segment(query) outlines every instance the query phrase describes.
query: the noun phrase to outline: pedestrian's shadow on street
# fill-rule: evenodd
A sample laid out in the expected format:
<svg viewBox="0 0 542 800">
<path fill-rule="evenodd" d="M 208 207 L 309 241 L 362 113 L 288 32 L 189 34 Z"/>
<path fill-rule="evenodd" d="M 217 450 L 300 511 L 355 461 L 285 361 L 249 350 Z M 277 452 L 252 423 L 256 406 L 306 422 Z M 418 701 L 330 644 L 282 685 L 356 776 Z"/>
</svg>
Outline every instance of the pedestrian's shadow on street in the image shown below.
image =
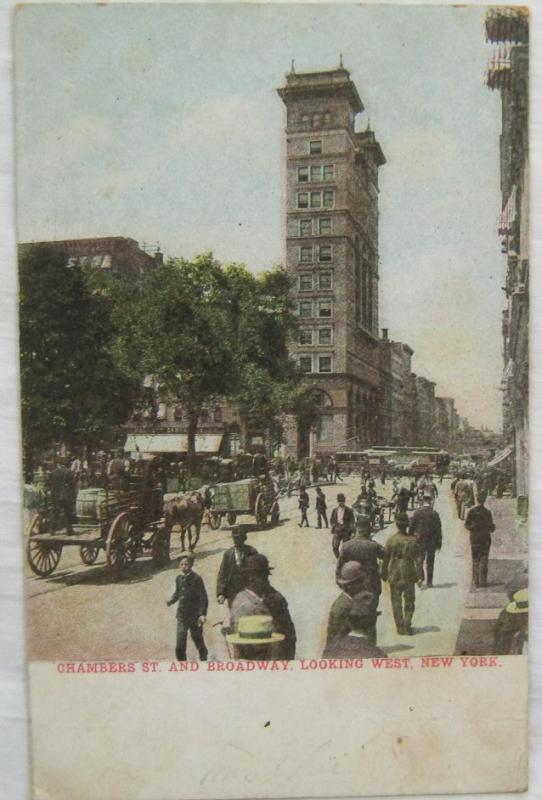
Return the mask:
<svg viewBox="0 0 542 800">
<path fill-rule="evenodd" d="M 387 654 L 396 653 L 409 650 L 414 649 L 414 645 L 399 644 L 395 644 L 397 645 L 384 646 L 380 648 Z"/>
<path fill-rule="evenodd" d="M 442 589 L 451 588 L 457 586 L 457 583 L 453 582 L 449 582 L 447 583 L 435 584 L 430 588 L 435 589 Z"/>
<path fill-rule="evenodd" d="M 420 628 L 415 628 L 414 627 L 413 632 L 415 635 L 419 634 L 435 632 L 438 632 L 442 629 L 438 626 L 430 625 L 429 626 L 425 626 Z"/>
</svg>

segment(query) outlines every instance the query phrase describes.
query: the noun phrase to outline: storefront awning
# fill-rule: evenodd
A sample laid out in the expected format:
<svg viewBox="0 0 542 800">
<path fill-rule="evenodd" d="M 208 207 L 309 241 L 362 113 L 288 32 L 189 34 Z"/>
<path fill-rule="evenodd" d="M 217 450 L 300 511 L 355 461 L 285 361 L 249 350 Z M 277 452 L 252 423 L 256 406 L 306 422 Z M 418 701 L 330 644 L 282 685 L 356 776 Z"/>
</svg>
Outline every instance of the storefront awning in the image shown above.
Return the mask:
<svg viewBox="0 0 542 800">
<path fill-rule="evenodd" d="M 512 448 L 508 447 L 501 451 L 488 463 L 487 467 L 492 467 L 496 466 L 507 459 L 512 453 Z"/>
<path fill-rule="evenodd" d="M 160 453 L 186 453 L 188 448 L 188 434 L 129 434 L 123 449 L 127 452 L 159 454 Z M 215 454 L 219 451 L 222 439 L 222 434 L 203 434 L 196 434 L 196 453 L 202 453 Z"/>
</svg>

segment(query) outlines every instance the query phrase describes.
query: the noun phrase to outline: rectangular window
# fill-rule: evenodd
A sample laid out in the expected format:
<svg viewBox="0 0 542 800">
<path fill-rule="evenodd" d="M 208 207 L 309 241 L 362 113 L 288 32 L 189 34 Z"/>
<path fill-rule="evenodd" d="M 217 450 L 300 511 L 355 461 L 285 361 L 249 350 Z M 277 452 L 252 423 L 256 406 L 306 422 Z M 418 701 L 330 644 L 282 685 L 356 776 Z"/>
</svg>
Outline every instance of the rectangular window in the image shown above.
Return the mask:
<svg viewBox="0 0 542 800">
<path fill-rule="evenodd" d="M 319 248 L 319 261 L 322 262 L 328 263 L 332 261 L 332 245 L 321 245 Z"/>
<path fill-rule="evenodd" d="M 318 283 L 319 281 L 319 289 L 324 290 L 328 290 L 332 288 L 332 276 L 330 272 L 323 272 L 319 274 Z"/>
<path fill-rule="evenodd" d="M 331 190 L 325 190 L 323 193 L 323 206 L 326 208 L 332 208 L 334 205 L 334 192 Z"/>
<path fill-rule="evenodd" d="M 312 235 L 312 219 L 303 219 L 299 221 L 299 230 L 300 236 Z"/>
<path fill-rule="evenodd" d="M 299 368 L 301 372 L 308 373 L 312 372 L 312 356 L 299 356 Z"/>
<path fill-rule="evenodd" d="M 298 331 L 298 341 L 299 345 L 312 345 L 312 329 L 303 328 Z"/>
<path fill-rule="evenodd" d="M 312 274 L 301 274 L 299 277 L 299 291 L 308 291 L 312 290 L 313 286 L 313 279 Z"/>
<path fill-rule="evenodd" d="M 332 304 L 331 300 L 320 300 L 318 303 L 318 316 L 322 318 L 323 317 L 332 317 Z"/>
<path fill-rule="evenodd" d="M 334 176 L 334 166 L 332 165 L 324 165 L 322 170 L 323 174 L 323 179 L 324 181 L 328 181 L 333 180 Z"/>
<path fill-rule="evenodd" d="M 297 176 L 298 182 L 308 182 L 309 178 L 309 171 L 308 167 L 299 167 L 297 172 Z"/>
<path fill-rule="evenodd" d="M 316 182 L 321 181 L 322 177 L 322 171 L 321 166 L 315 165 L 310 167 L 310 178 L 311 182 Z"/>
<path fill-rule="evenodd" d="M 331 356 L 318 356 L 318 371 L 321 373 L 331 373 Z"/>
<path fill-rule="evenodd" d="M 297 207 L 300 208 L 308 208 L 309 206 L 309 197 L 308 193 L 304 192 L 301 192 L 297 194 Z"/>
<path fill-rule="evenodd" d="M 318 345 L 331 345 L 332 341 L 332 328 L 318 328 Z"/>
<path fill-rule="evenodd" d="M 312 315 L 312 301 L 299 301 L 299 318 L 310 318 Z"/>
<path fill-rule="evenodd" d="M 302 263 L 311 263 L 313 258 L 313 251 L 312 246 L 303 246 L 299 248 L 299 258 Z"/>
<path fill-rule="evenodd" d="M 314 127 L 320 127 L 322 122 L 322 118 L 320 114 L 313 114 L 312 121 L 313 128 Z"/>
<path fill-rule="evenodd" d="M 332 230 L 331 223 L 331 218 L 319 218 L 319 232 L 321 235 L 330 234 Z"/>
<path fill-rule="evenodd" d="M 320 192 L 311 192 L 310 195 L 310 200 L 311 208 L 319 208 L 321 207 L 322 199 L 322 193 Z"/>
<path fill-rule="evenodd" d="M 309 144 L 309 150 L 310 154 L 318 154 L 322 153 L 322 141 L 320 140 L 311 140 Z"/>
</svg>

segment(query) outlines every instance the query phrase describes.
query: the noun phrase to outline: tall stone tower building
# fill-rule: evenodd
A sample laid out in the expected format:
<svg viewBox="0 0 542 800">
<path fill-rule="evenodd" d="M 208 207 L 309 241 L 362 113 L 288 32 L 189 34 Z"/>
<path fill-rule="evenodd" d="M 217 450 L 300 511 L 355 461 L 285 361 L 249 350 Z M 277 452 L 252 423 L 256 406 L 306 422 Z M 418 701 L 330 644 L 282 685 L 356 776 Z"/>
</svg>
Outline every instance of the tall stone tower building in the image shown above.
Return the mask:
<svg viewBox="0 0 542 800">
<path fill-rule="evenodd" d="M 292 280 L 294 298 L 300 323 L 299 337 L 291 351 L 308 383 L 320 390 L 322 411 L 319 424 L 310 428 L 302 424 L 290 434 L 288 449 L 300 455 L 359 449 L 381 441 L 382 434 L 379 351 L 378 196 L 378 170 L 386 161 L 373 131 L 355 132 L 355 117 L 364 107 L 350 74 L 341 64 L 340 68 L 319 72 L 286 74 L 286 85 L 277 90 L 286 107 L 286 268 Z"/>
</svg>

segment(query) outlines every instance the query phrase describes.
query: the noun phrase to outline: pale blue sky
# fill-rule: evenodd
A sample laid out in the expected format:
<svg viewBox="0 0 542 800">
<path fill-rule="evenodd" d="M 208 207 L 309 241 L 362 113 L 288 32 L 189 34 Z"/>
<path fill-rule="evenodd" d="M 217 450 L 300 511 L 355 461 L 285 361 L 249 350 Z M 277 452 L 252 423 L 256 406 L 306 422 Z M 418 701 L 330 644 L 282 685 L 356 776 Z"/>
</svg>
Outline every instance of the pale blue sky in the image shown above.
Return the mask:
<svg viewBox="0 0 542 800">
<path fill-rule="evenodd" d="M 66 5 L 24 7 L 17 16 L 18 237 L 20 241 L 120 234 L 161 245 L 166 254 L 188 256 L 210 248 L 220 260 L 240 260 L 255 270 L 283 261 L 284 106 L 275 92 L 294 57 L 298 72 L 335 67 L 341 53 L 367 109 L 358 122 L 364 128 L 368 115 L 389 163 L 381 169 L 380 275 L 381 325 L 389 327 L 391 338 L 408 342 L 415 351 L 413 369 L 437 382 L 437 394 L 456 396 L 459 411 L 474 423 L 500 427 L 501 334 L 502 285 L 505 266 L 496 231 L 499 202 L 498 148 L 500 128 L 500 97 L 484 87 L 484 71 L 492 49 L 484 42 L 484 8 L 361 6 Z"/>
</svg>

